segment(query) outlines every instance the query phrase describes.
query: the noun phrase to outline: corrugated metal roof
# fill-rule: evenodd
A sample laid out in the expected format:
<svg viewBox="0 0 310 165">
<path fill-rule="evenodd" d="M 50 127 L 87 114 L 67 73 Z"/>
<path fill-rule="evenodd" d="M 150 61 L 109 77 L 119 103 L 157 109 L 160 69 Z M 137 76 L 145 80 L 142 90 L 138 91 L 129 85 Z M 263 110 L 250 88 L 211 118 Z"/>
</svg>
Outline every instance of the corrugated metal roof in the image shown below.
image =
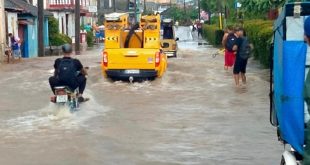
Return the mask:
<svg viewBox="0 0 310 165">
<path fill-rule="evenodd" d="M 10 0 L 5 0 L 4 5 L 6 10 L 7 9 L 20 10 L 20 11 L 23 10 L 22 8 L 18 7 L 15 3 Z"/>
<path fill-rule="evenodd" d="M 26 1 L 24 0 L 5 0 L 5 8 L 8 9 L 13 9 L 21 11 L 23 13 L 28 13 L 32 15 L 37 17 L 38 15 L 38 9 L 37 7 L 30 4 Z M 44 15 L 51 15 L 53 14 L 45 10 L 44 13 Z"/>
</svg>

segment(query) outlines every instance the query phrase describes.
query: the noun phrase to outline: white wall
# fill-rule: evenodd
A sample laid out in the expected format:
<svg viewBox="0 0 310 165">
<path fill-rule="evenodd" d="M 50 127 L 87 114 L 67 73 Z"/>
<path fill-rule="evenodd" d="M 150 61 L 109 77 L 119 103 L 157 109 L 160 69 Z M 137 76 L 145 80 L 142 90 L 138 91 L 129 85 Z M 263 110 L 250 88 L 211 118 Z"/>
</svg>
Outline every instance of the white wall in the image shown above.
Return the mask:
<svg viewBox="0 0 310 165">
<path fill-rule="evenodd" d="M 75 34 L 75 17 L 74 13 L 70 13 L 72 14 L 69 14 L 68 27 L 68 33 L 69 37 L 71 37 L 72 38 Z"/>
<path fill-rule="evenodd" d="M 9 12 L 7 13 L 8 21 L 8 28 L 7 26 L 8 30 L 8 34 L 9 33 L 15 34 L 13 35 L 16 36 L 18 35 L 18 22 L 17 13 L 13 13 Z"/>
<path fill-rule="evenodd" d="M 66 34 L 66 14 L 69 14 L 68 21 L 68 36 L 70 37 L 74 36 L 75 32 L 75 24 L 74 17 L 75 19 L 74 13 L 58 12 L 53 12 L 54 17 L 58 20 L 59 26 L 59 32 L 65 34 Z M 62 17 L 64 21 L 64 32 L 62 29 Z"/>
<path fill-rule="evenodd" d="M 44 9 L 46 9 L 47 5 L 47 1 L 45 0 L 43 0 L 44 5 Z M 33 0 L 33 5 L 36 6 L 37 6 L 38 0 Z"/>
</svg>

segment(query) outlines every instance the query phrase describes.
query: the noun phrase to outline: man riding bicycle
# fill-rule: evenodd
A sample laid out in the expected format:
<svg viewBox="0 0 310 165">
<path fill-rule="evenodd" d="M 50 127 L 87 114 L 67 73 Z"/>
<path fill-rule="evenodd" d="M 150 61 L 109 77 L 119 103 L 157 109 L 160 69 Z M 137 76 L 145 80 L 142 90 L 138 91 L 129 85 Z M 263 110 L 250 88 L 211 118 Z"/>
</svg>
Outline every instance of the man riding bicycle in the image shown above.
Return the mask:
<svg viewBox="0 0 310 165">
<path fill-rule="evenodd" d="M 79 93 L 78 94 L 78 101 L 80 102 L 84 102 L 90 99 L 82 97 L 82 95 L 85 89 L 86 85 L 86 73 L 83 66 L 79 60 L 77 59 L 71 58 L 72 48 L 70 44 L 65 44 L 62 46 L 62 50 L 64 54 L 64 58 L 59 58 L 55 60 L 54 67 L 55 71 L 53 76 L 49 78 L 49 83 L 54 94 L 55 94 L 55 90 L 54 88 L 58 86 L 65 86 L 69 87 L 72 91 L 78 88 Z"/>
</svg>

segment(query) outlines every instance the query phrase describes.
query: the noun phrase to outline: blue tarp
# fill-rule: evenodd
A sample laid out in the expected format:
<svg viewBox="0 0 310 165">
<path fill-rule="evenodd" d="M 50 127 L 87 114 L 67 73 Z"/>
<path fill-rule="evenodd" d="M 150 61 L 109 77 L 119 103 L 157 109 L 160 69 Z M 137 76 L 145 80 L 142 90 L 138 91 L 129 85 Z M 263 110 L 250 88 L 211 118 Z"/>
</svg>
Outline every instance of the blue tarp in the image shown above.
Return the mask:
<svg viewBox="0 0 310 165">
<path fill-rule="evenodd" d="M 283 52 L 281 53 L 278 52 L 281 47 L 274 51 L 279 53 L 275 54 L 274 63 L 275 68 L 274 73 L 275 80 L 274 84 L 275 90 L 275 106 L 276 106 L 279 123 L 281 138 L 291 145 L 293 148 L 301 154 L 303 153 L 304 137 L 304 104 L 303 93 L 305 74 L 305 66 L 306 54 L 307 48 L 305 43 L 301 41 L 283 41 Z"/>
</svg>

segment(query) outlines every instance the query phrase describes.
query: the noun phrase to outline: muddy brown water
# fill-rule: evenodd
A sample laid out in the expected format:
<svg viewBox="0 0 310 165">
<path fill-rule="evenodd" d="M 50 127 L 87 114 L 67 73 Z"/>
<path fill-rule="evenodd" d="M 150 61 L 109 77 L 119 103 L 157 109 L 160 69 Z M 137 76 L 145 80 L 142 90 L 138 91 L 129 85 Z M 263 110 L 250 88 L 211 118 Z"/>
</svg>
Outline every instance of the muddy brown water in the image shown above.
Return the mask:
<svg viewBox="0 0 310 165">
<path fill-rule="evenodd" d="M 80 111 L 72 114 L 65 109 L 56 109 L 55 105 L 49 102 L 50 91 L 47 80 L 52 71 L 53 60 L 57 57 L 48 57 L 24 60 L 20 63 L 0 66 L 0 155 L 0 164 L 15 165 L 53 165 L 57 164 L 70 165 L 100 164 L 115 165 L 210 165 L 214 164 L 229 165 L 246 165 L 279 164 L 282 148 L 276 137 L 276 130 L 269 125 L 268 84 L 268 70 L 261 69 L 255 61 L 249 61 L 248 75 L 248 84 L 240 88 L 234 86 L 231 71 L 223 71 L 223 57 L 216 48 L 208 46 L 198 46 L 197 41 L 179 41 L 180 50 L 178 58 L 169 60 L 169 67 L 163 78 L 141 83 L 113 82 L 103 78 L 99 67 L 100 57 L 100 48 L 89 51 L 78 57 L 85 65 L 90 66 L 87 88 L 85 96 L 90 97 L 90 101 L 82 105 Z M 218 53 L 216 57 L 211 56 Z"/>
</svg>

